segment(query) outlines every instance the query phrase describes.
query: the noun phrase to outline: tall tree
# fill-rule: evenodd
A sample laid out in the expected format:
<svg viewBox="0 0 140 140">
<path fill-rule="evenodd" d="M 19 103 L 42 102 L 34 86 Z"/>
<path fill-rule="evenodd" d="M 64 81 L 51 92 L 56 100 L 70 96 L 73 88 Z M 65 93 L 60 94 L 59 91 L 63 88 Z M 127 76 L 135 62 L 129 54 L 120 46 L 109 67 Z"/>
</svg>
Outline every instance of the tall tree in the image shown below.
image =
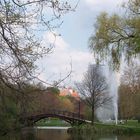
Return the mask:
<svg viewBox="0 0 140 140">
<path fill-rule="evenodd" d="M 43 46 L 41 42 L 42 34 L 41 36 L 42 31 L 49 31 L 53 33 L 54 29 L 60 26 L 62 22 L 61 17 L 72 9 L 70 5 L 69 5 L 67 1 L 51 0 L 20 0 L 22 1 L 16 0 L 1 0 L 0 3 L 0 47 L 0 80 L 8 86 L 10 86 L 9 82 L 10 83 L 22 83 L 19 81 L 27 81 L 33 79 L 34 79 L 34 71 L 36 66 L 35 65 L 36 60 L 43 56 L 43 55 L 47 54 L 51 51 L 52 47 L 48 46 Z"/>
<path fill-rule="evenodd" d="M 121 16 L 117 14 L 110 15 L 106 13 L 105 12 L 100 14 L 97 18 L 96 24 L 95 25 L 94 32 L 91 36 L 89 40 L 89 48 L 93 51 L 95 52 L 95 57 L 96 55 L 97 60 L 102 60 L 108 58 L 109 55 L 111 64 L 113 64 L 114 68 L 119 68 L 120 64 L 120 61 L 122 57 L 122 53 L 126 58 L 126 60 L 130 60 L 131 57 L 135 55 L 140 53 L 140 1 L 138 0 L 129 0 L 127 4 L 126 2 L 123 6 L 124 7 L 126 12 Z"/>
<path fill-rule="evenodd" d="M 134 62 L 131 64 L 129 64 L 129 67 L 125 67 L 124 71 L 121 77 L 121 84 L 119 90 L 119 109 L 120 117 L 127 119 L 129 119 L 139 117 L 140 113 L 140 101 L 139 103 L 140 97 L 140 66 L 135 62 L 134 64 Z"/>
<path fill-rule="evenodd" d="M 87 72 L 85 73 L 83 81 L 80 83 L 76 83 L 76 86 L 83 99 L 84 102 L 91 108 L 92 112 L 92 125 L 94 121 L 95 112 L 98 108 L 104 105 L 110 101 L 112 99 L 108 96 L 107 92 L 108 94 L 108 85 L 107 85 L 105 77 L 101 74 L 100 66 L 98 65 L 89 65 Z"/>
<path fill-rule="evenodd" d="M 62 20 L 61 17 L 69 11 L 74 10 L 66 0 L 60 1 L 62 0 L 1 0 L 0 3 L 0 86 L 2 87 L 0 93 L 0 101 L 3 101 L 5 105 L 3 110 L 0 110 L 0 114 L 3 114 L 0 119 L 3 120 L 8 116 L 10 118 L 8 115 L 10 113 L 7 108 L 9 102 L 12 102 L 13 106 L 15 105 L 17 101 L 15 100 L 16 96 L 19 99 L 18 104 L 20 104 L 22 117 L 28 113 L 28 108 L 31 104 L 31 94 L 35 88 L 31 86 L 31 82 L 36 78 L 35 71 L 36 66 L 35 64 L 36 60 L 37 60 L 46 54 L 50 53 L 53 46 L 48 46 L 50 45 L 43 46 L 42 39 L 42 32 L 47 31 L 51 32 L 56 36 L 58 36 L 52 32 L 62 24 Z M 15 96 L 14 100 L 10 93 Z M 18 114 L 13 120 L 19 115 L 19 111 Z M 12 122 L 11 125 L 16 124 Z M 5 123 L 10 121 L 6 120 Z M 11 88 L 12 90 L 8 89 Z M 19 94 L 18 96 L 15 95 Z M 18 106 L 15 107 L 18 108 Z M 0 107 L 1 109 L 1 104 Z M 6 129 L 7 130 L 8 126 Z"/>
<path fill-rule="evenodd" d="M 129 67 L 125 67 L 124 72 L 123 70 L 123 75 L 121 77 L 121 84 L 124 85 L 128 86 L 130 89 L 131 93 L 135 93 L 139 91 L 140 89 L 140 64 L 139 66 L 136 62 L 132 62 L 134 63 L 129 64 Z"/>
</svg>

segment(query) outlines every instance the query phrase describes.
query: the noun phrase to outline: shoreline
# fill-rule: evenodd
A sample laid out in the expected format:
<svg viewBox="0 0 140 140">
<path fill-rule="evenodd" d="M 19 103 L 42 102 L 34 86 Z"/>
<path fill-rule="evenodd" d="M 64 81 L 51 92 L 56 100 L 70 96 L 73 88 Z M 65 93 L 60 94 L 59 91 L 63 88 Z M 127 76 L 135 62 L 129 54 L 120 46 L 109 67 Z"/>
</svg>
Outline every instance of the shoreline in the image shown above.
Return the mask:
<svg viewBox="0 0 140 140">
<path fill-rule="evenodd" d="M 52 130 L 56 129 L 60 130 L 64 129 L 62 130 L 67 130 L 72 127 L 69 127 L 65 126 L 67 127 L 63 126 L 36 126 L 32 128 L 39 129 L 51 129 L 49 130 L 53 129 Z"/>
<path fill-rule="evenodd" d="M 105 124 L 99 123 L 95 123 L 94 126 L 86 124 L 79 126 L 75 126 L 71 128 L 69 128 L 67 132 L 71 134 L 77 133 L 78 134 L 92 134 L 90 133 L 95 134 L 115 134 L 119 135 L 136 134 L 140 135 L 140 127 L 130 126 L 121 125 Z"/>
</svg>

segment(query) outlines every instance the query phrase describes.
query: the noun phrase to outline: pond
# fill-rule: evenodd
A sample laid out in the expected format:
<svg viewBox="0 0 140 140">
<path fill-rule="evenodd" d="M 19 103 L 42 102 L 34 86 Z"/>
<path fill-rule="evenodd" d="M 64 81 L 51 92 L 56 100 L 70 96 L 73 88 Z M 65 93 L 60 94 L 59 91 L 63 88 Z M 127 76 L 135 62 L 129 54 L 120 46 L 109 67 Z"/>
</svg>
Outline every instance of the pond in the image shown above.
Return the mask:
<svg viewBox="0 0 140 140">
<path fill-rule="evenodd" d="M 19 133 L 14 133 L 4 136 L 0 137 L 0 140 L 140 140 L 140 136 L 134 135 L 136 136 L 124 136 L 108 135 L 83 135 L 83 136 L 76 134 L 78 135 L 73 135 L 67 134 L 67 128 L 65 127 L 41 127 L 37 128 L 27 128 L 23 130 Z"/>
</svg>

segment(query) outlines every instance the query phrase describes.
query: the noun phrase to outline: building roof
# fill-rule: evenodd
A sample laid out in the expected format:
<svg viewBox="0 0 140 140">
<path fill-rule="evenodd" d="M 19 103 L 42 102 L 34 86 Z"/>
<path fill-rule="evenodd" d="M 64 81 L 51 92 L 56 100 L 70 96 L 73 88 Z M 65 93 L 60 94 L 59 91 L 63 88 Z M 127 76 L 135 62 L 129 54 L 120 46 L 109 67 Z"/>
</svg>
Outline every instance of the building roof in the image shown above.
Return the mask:
<svg viewBox="0 0 140 140">
<path fill-rule="evenodd" d="M 77 98 L 79 98 L 79 96 L 78 92 L 77 92 L 71 88 L 64 88 L 66 89 L 62 89 L 60 92 L 60 96 L 67 96 L 67 95 Z"/>
</svg>

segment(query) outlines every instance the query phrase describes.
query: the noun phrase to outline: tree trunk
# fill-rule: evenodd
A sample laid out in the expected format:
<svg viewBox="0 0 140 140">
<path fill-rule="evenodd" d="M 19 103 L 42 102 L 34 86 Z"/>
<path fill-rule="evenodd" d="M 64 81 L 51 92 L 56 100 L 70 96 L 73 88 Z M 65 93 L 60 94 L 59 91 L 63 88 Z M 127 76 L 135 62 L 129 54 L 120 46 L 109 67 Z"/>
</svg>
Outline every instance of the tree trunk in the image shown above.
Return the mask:
<svg viewBox="0 0 140 140">
<path fill-rule="evenodd" d="M 94 125 L 94 106 L 92 106 L 92 117 L 91 122 L 92 120 L 92 125 Z"/>
</svg>

